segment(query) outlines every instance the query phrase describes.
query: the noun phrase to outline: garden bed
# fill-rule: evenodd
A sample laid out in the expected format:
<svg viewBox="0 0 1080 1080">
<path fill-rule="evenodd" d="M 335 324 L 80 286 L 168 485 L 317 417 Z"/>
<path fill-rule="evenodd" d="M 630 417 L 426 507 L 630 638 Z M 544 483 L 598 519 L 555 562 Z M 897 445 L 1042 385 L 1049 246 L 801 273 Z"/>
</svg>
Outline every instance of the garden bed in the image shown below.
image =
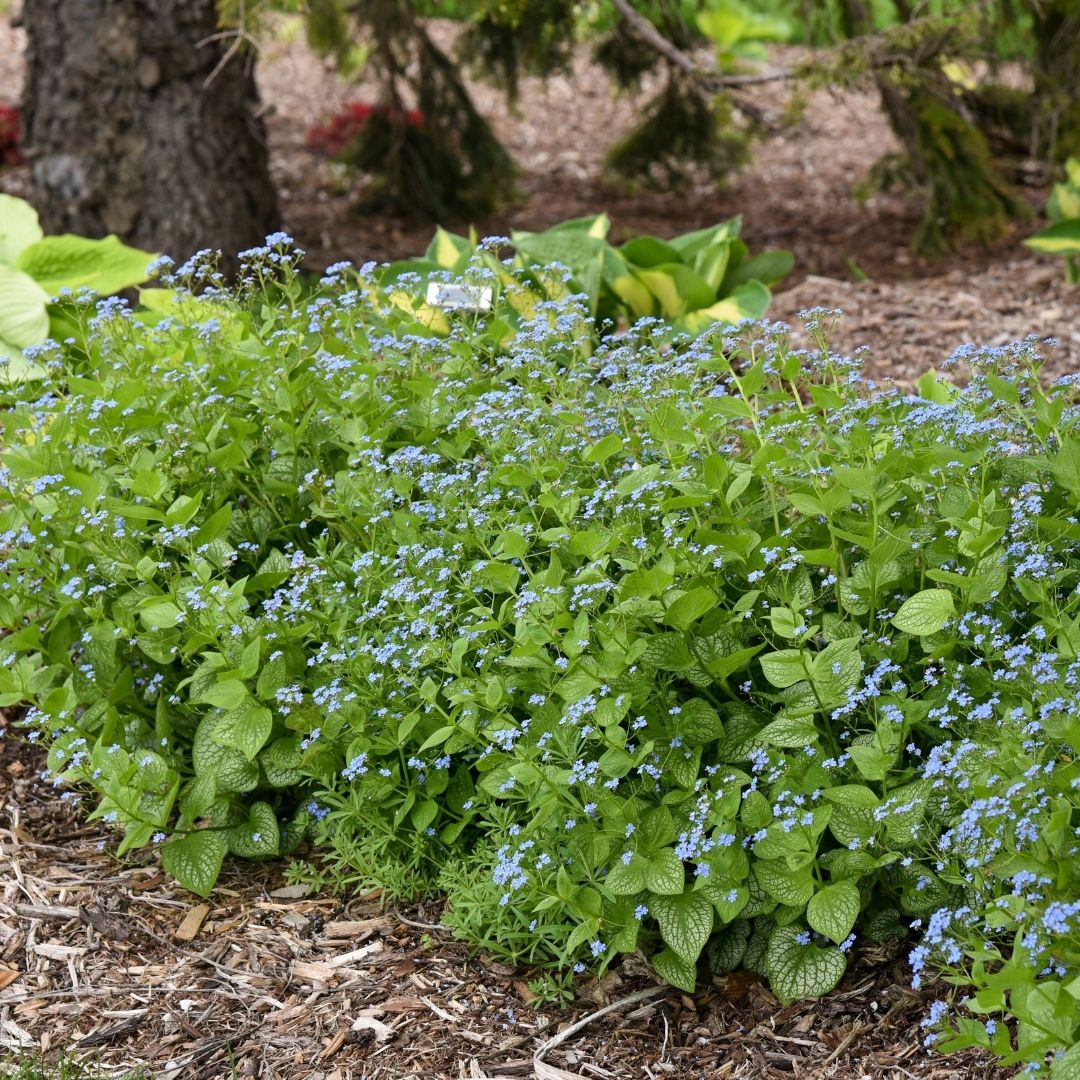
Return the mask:
<svg viewBox="0 0 1080 1080">
<path fill-rule="evenodd" d="M 602 1008 L 646 991 L 653 995 L 598 1018 L 545 1055 L 548 1080 L 690 1077 L 772 1080 L 792 1078 L 959 1080 L 1008 1075 L 975 1052 L 945 1057 L 923 1049 L 920 1025 L 934 990 L 908 992 L 901 945 L 859 951 L 841 988 L 825 999 L 781 1007 L 759 978 L 743 973 L 724 976 L 693 996 L 657 984 L 633 958 L 601 981 L 579 981 L 572 1006 L 530 1005 L 529 973 L 472 954 L 444 931 L 414 925 L 438 922 L 438 909 L 386 910 L 375 897 L 340 897 L 288 887 L 281 864 L 229 863 L 205 908 L 145 858 L 118 863 L 109 851 L 114 839 L 102 827 L 88 826 L 38 776 L 45 758 L 8 738 L 0 738 L 0 858 L 6 868 L 0 902 L 0 1067 L 14 1056 L 58 1052 L 96 1063 L 110 1076 L 141 1068 L 155 1080 L 214 1078 L 229 1075 L 300 1080 L 529 1077 L 538 1049 L 569 1026 Z"/>
<path fill-rule="evenodd" d="M 842 984 L 824 999 L 782 1006 L 759 977 L 742 972 L 702 979 L 695 994 L 658 986 L 640 952 L 630 951 L 601 979 L 584 976 L 573 983 L 573 1003 L 540 1001 L 528 984 L 535 972 L 471 952 L 440 927 L 438 906 L 393 910 L 374 892 L 341 896 L 288 884 L 285 861 L 228 862 L 205 905 L 162 873 L 158 859 L 145 853 L 116 860 L 111 833 L 83 821 L 41 777 L 45 757 L 8 739 L 0 744 L 0 1056 L 65 1052 L 119 1072 L 141 1067 L 153 1077 L 277 1076 L 302 1077 L 586 1077 L 911 1077 L 996 1075 L 989 1058 L 970 1053 L 944 1058 L 922 1048 L 928 1004 L 940 987 L 910 992 L 906 942 L 873 945 L 860 937 Z M 848 311 L 833 342 L 843 352 L 872 339 L 874 378 L 911 382 L 966 340 L 999 344 L 1031 332 L 1059 337 L 1062 344 L 1045 371 L 1053 376 L 1076 368 L 1080 340 L 1058 264 L 1023 252 L 1017 235 L 993 251 L 967 250 L 935 266 L 906 253 L 919 209 L 899 196 L 877 197 L 862 207 L 849 198 L 850 185 L 890 143 L 870 95 L 847 95 L 760 150 L 755 167 L 722 192 L 705 186 L 688 196 L 622 195 L 604 187 L 598 169 L 602 140 L 629 123 L 634 105 L 624 99 L 611 111 L 598 73 L 579 56 L 574 79 L 556 79 L 546 91 L 527 83 L 522 105 L 526 119 L 501 131 L 523 165 L 524 204 L 478 224 L 485 233 L 540 226 L 607 205 L 619 234 L 684 232 L 744 210 L 749 245 L 792 247 L 799 268 L 769 314 L 790 321 L 799 309 L 825 304 Z M 319 266 L 344 257 L 359 261 L 412 254 L 425 245 L 431 227 L 401 220 L 349 218 L 350 191 L 302 143 L 309 120 L 352 96 L 298 45 L 273 42 L 263 67 L 276 169 L 289 226 Z M 11 96 L 19 74 L 10 49 L 0 64 L 0 100 Z M 27 177 L 15 169 L 0 179 L 0 187 L 20 191 Z M 366 773 L 366 751 L 352 757 L 342 775 Z M 493 96 L 481 90 L 482 105 L 507 122 Z M 0 58 L 14 39 L 0 27 Z M 935 404 L 948 404 L 949 390 L 937 386 Z M 1057 468 L 1072 492 L 1068 462 Z"/>
</svg>

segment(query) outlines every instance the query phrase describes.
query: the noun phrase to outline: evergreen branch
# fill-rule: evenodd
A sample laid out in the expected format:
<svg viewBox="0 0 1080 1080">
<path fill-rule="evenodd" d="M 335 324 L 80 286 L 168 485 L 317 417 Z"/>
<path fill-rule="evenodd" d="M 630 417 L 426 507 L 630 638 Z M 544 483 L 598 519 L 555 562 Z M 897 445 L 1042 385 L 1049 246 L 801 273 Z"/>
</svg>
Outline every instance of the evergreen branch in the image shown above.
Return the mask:
<svg viewBox="0 0 1080 1080">
<path fill-rule="evenodd" d="M 680 49 L 657 29 L 652 22 L 639 13 L 628 0 L 612 0 L 612 4 L 640 40 L 662 56 L 672 65 L 702 84 L 704 88 L 712 92 L 740 87 L 796 78 L 799 73 L 790 69 L 780 69 L 752 74 L 724 74 L 702 68 L 693 57 Z"/>
</svg>

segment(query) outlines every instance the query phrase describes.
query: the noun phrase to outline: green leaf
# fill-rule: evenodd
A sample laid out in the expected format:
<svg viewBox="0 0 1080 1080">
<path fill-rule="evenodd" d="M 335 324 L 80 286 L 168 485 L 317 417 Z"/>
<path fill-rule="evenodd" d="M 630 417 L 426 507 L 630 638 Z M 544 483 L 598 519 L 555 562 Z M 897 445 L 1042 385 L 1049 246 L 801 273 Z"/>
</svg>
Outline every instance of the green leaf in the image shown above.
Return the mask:
<svg viewBox="0 0 1080 1080">
<path fill-rule="evenodd" d="M 259 755 L 259 761 L 265 773 L 268 783 L 277 788 L 290 787 L 300 782 L 303 777 L 303 772 L 301 768 L 303 753 L 299 746 L 300 736 L 294 733 L 277 739 L 264 749 Z"/>
<path fill-rule="evenodd" d="M 454 270 L 461 269 L 475 249 L 475 245 L 467 238 L 449 232 L 439 226 L 425 254 L 425 259 L 432 261 L 443 269 Z"/>
<path fill-rule="evenodd" d="M 45 368 L 28 360 L 21 349 L 11 346 L 0 340 L 0 387 L 32 380 L 43 379 L 47 373 Z"/>
<path fill-rule="evenodd" d="M 583 455 L 583 460 L 591 464 L 601 464 L 608 458 L 622 449 L 624 440 L 617 434 L 609 434 L 588 449 Z"/>
<path fill-rule="evenodd" d="M 951 593 L 943 589 L 928 589 L 914 594 L 905 601 L 891 621 L 893 625 L 902 631 L 920 636 L 926 636 L 937 632 L 955 615 L 955 604 Z"/>
<path fill-rule="evenodd" d="M 157 255 L 126 246 L 116 236 L 94 239 L 65 234 L 44 238 L 24 249 L 19 256 L 16 267 L 33 278 L 49 296 L 57 295 L 63 288 L 77 289 L 84 286 L 104 296 L 139 284 L 147 279 L 146 268 Z"/>
<path fill-rule="evenodd" d="M 244 683 L 235 679 L 225 679 L 206 688 L 199 696 L 199 701 L 228 711 L 237 709 L 244 704 L 248 697 L 248 692 Z M 222 743 L 226 741 L 219 732 L 218 738 Z"/>
<path fill-rule="evenodd" d="M 861 897 L 857 885 L 849 879 L 833 883 L 815 893 L 807 905 L 806 915 L 809 925 L 820 934 L 830 938 L 838 944 L 844 941 L 850 934 L 861 909 Z"/>
<path fill-rule="evenodd" d="M 753 865 L 753 871 L 764 891 L 784 905 L 801 909 L 805 906 L 814 893 L 814 882 L 808 867 L 793 871 L 781 860 L 758 860 Z"/>
<path fill-rule="evenodd" d="M 736 970 L 743 962 L 751 934 L 750 921 L 740 918 L 715 936 L 708 948 L 708 958 L 711 969 L 718 975 Z"/>
<path fill-rule="evenodd" d="M 758 790 L 753 790 L 746 793 L 743 797 L 740 813 L 740 819 L 748 831 L 755 832 L 768 826 L 773 820 L 772 807 L 767 797 Z"/>
<path fill-rule="evenodd" d="M 958 390 L 949 380 L 933 369 L 930 369 L 917 379 L 915 385 L 920 397 L 938 404 L 948 404 Z"/>
<path fill-rule="evenodd" d="M 24 249 L 40 240 L 43 236 L 36 210 L 26 201 L 11 195 L 0 194 L 0 265 L 13 267 L 18 256 Z"/>
<path fill-rule="evenodd" d="M 811 669 L 814 686 L 825 701 L 841 700 L 845 698 L 848 690 L 855 688 L 860 682 L 864 665 L 859 649 L 859 640 L 855 638 L 843 638 L 833 642 L 815 656 Z"/>
<path fill-rule="evenodd" d="M 1057 482 L 1074 494 L 1080 493 L 1080 440 L 1073 438 L 1062 439 L 1059 451 L 1050 458 L 1051 470 Z"/>
<path fill-rule="evenodd" d="M 227 839 L 228 849 L 234 854 L 247 858 L 273 857 L 280 854 L 280 831 L 277 817 L 272 807 L 265 802 L 257 801 L 251 805 L 247 821 L 227 831 Z"/>
<path fill-rule="evenodd" d="M 710 877 L 702 890 L 709 897 L 722 924 L 728 924 L 737 918 L 747 905 L 749 898 L 749 889 L 744 885 L 736 886 L 731 878 L 717 879 Z"/>
<path fill-rule="evenodd" d="M 478 564 L 474 571 L 474 579 L 486 588 L 494 592 L 514 592 L 520 583 L 520 576 L 518 570 L 509 564 L 492 560 Z"/>
<path fill-rule="evenodd" d="M 219 831 L 199 830 L 171 840 L 162 847 L 161 856 L 164 867 L 181 885 L 200 896 L 207 897 L 216 881 L 227 849 L 225 837 Z"/>
<path fill-rule="evenodd" d="M 686 745 L 691 747 L 700 746 L 723 737 L 724 731 L 723 723 L 713 707 L 707 702 L 699 698 L 693 698 L 681 705 L 677 721 L 678 731 Z"/>
<path fill-rule="evenodd" d="M 1051 1061 L 1050 1080 L 1080 1080 L 1080 1042 L 1076 1042 L 1067 1048 L 1061 1057 L 1056 1057 Z"/>
<path fill-rule="evenodd" d="M 641 236 L 626 242 L 618 249 L 625 259 L 641 268 L 651 268 L 666 263 L 678 263 L 682 261 L 679 251 L 668 243 L 654 236 Z"/>
<path fill-rule="evenodd" d="M 658 301 L 663 315 L 673 319 L 709 306 L 715 300 L 715 289 L 710 287 L 707 281 L 687 265 L 680 263 L 664 263 L 649 269 L 632 268 L 635 277 L 644 284 Z"/>
<path fill-rule="evenodd" d="M 259 705 L 249 699 L 247 703 L 227 713 L 216 731 L 216 738 L 223 744 L 240 750 L 249 761 L 254 759 L 270 737 L 273 725 L 272 715 L 269 709 Z M 246 694 L 242 684 L 231 682 L 222 684 L 212 689 L 218 689 L 222 686 L 238 686 Z"/>
<path fill-rule="evenodd" d="M 798 939 L 801 932 L 797 926 L 777 927 L 770 936 L 767 953 L 767 970 L 771 989 L 783 1005 L 804 998 L 818 997 L 835 988 L 839 983 L 846 969 L 846 958 L 836 947 L 821 948 L 813 944 L 802 944 Z"/>
<path fill-rule="evenodd" d="M 759 662 L 766 678 L 775 688 L 785 688 L 808 678 L 802 651 L 793 649 L 786 649 L 773 652 L 760 657 Z"/>
<path fill-rule="evenodd" d="M 646 872 L 649 866 L 648 861 L 638 854 L 634 854 L 628 864 L 624 864 L 620 859 L 614 863 L 604 879 L 604 885 L 615 895 L 620 896 L 633 895 L 642 891 L 646 888 Z M 682 882 L 680 878 L 680 887 Z"/>
<path fill-rule="evenodd" d="M 0 341 L 15 350 L 43 342 L 49 334 L 48 295 L 29 275 L 0 264 Z"/>
<path fill-rule="evenodd" d="M 698 587 L 682 594 L 667 608 L 664 619 L 667 624 L 685 631 L 691 624 L 716 606 L 716 596 L 710 588 Z"/>
<path fill-rule="evenodd" d="M 678 327 L 694 334 L 703 332 L 715 323 L 734 324 L 746 319 L 757 319 L 762 317 L 771 302 L 772 295 L 769 289 L 759 281 L 750 281 L 740 285 L 727 297 L 708 306 L 691 312 L 678 321 Z"/>
<path fill-rule="evenodd" d="M 675 895 L 654 896 L 649 905 L 650 912 L 657 920 L 663 940 L 676 954 L 689 963 L 696 963 L 711 934 L 714 920 L 714 910 L 712 902 L 704 892 L 699 890 Z"/>
<path fill-rule="evenodd" d="M 724 277 L 724 292 L 733 290 L 737 286 L 755 280 L 767 286 L 774 285 L 791 273 L 795 263 L 794 253 L 785 249 L 772 249 L 745 259 L 734 269 Z"/>
<path fill-rule="evenodd" d="M 1067 256 L 1080 254 L 1080 218 L 1072 218 L 1054 224 L 1022 241 L 1026 246 L 1043 253 Z"/>
<path fill-rule="evenodd" d="M 683 864 L 672 848 L 665 848 L 651 858 L 646 872 L 645 883 L 650 892 L 660 895 L 679 895 L 684 891 L 685 873 Z"/>
<path fill-rule="evenodd" d="M 774 633 L 781 637 L 788 639 L 794 639 L 804 632 L 805 621 L 801 616 L 797 616 L 790 608 L 778 605 L 771 608 L 769 612 L 770 623 Z"/>
<path fill-rule="evenodd" d="M 666 949 L 651 958 L 651 963 L 655 972 L 663 981 L 688 993 L 692 993 L 696 990 L 697 977 L 696 964 L 688 962 L 671 949 Z"/>
<path fill-rule="evenodd" d="M 181 609 L 174 603 L 168 600 L 159 600 L 140 609 L 140 617 L 148 629 L 166 629 L 176 626 L 183 616 Z"/>
<path fill-rule="evenodd" d="M 853 744 L 848 749 L 849 754 L 859 772 L 865 779 L 878 781 L 884 780 L 893 762 L 894 755 L 882 750 L 876 746 L 864 744 Z"/>
<path fill-rule="evenodd" d="M 649 666 L 663 670 L 678 671 L 690 666 L 693 662 L 683 634 L 671 632 L 662 632 L 648 637 L 645 651 L 642 656 L 643 662 Z"/>
<path fill-rule="evenodd" d="M 789 718 L 781 717 L 767 725 L 758 735 L 761 740 L 771 745 L 786 748 L 812 747 L 818 742 L 819 734 L 812 719 Z"/>
</svg>

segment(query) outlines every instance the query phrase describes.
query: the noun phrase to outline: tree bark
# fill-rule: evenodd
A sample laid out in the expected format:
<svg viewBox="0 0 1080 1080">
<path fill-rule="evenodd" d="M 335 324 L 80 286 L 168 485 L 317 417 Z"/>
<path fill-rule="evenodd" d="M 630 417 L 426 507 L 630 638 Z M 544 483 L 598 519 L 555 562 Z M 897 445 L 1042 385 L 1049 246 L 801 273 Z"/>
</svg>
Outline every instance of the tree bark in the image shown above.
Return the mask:
<svg viewBox="0 0 1080 1080">
<path fill-rule="evenodd" d="M 264 126 L 260 117 L 251 56 L 245 49 L 229 49 L 236 39 L 219 34 L 216 0 L 31 0 L 23 6 L 23 22 L 28 34 L 28 71 L 24 107 L 24 139 L 36 193 L 35 202 L 46 232 L 73 232 L 92 237 L 115 233 L 131 244 L 183 259 L 200 248 L 222 249 L 228 262 L 237 251 L 258 243 L 280 223 L 276 197 L 269 175 Z"/>
</svg>

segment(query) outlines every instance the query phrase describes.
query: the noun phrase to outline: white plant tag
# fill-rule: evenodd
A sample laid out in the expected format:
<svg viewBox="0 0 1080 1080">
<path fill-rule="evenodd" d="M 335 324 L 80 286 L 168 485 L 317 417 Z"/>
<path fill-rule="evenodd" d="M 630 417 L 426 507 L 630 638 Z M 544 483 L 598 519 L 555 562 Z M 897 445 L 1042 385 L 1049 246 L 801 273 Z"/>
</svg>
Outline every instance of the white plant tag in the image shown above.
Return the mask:
<svg viewBox="0 0 1080 1080">
<path fill-rule="evenodd" d="M 445 283 L 429 282 L 426 294 L 426 302 L 430 305 L 449 310 L 480 312 L 491 311 L 494 290 L 488 287 L 456 283 Z"/>
</svg>

